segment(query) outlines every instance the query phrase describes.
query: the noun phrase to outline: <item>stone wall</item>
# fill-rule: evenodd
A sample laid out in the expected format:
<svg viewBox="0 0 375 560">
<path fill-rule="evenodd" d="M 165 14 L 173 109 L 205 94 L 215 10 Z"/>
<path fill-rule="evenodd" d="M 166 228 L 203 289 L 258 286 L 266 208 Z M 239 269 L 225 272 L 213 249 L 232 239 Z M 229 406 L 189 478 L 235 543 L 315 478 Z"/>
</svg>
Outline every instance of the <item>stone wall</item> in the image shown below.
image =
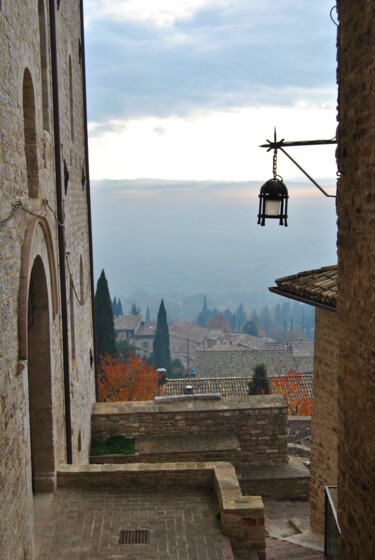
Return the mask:
<svg viewBox="0 0 375 560">
<path fill-rule="evenodd" d="M 339 93 L 339 128 L 338 169 L 340 173 L 337 192 L 338 234 L 338 296 L 339 372 L 338 387 L 339 413 L 338 454 L 339 474 L 338 478 L 340 507 L 339 517 L 342 533 L 340 548 L 340 559 L 375 557 L 374 513 L 375 509 L 375 442 L 374 438 L 375 412 L 375 252 L 375 158 L 374 141 L 375 119 L 375 47 L 374 2 L 370 0 L 340 0 L 338 4 L 340 24 L 339 33 L 339 66 L 338 71 Z"/>
<path fill-rule="evenodd" d="M 264 461 L 287 462 L 287 405 L 282 397 L 275 395 L 264 395 L 244 398 L 228 397 L 218 400 L 189 400 L 157 404 L 148 402 L 98 403 L 94 405 L 92 417 L 92 437 L 98 440 L 104 440 L 113 435 L 122 435 L 128 437 L 149 436 L 180 435 L 188 438 L 190 434 L 212 434 L 214 438 L 222 433 L 231 433 L 237 436 L 240 447 L 240 461 L 245 462 Z"/>
<path fill-rule="evenodd" d="M 336 313 L 322 309 L 316 309 L 315 320 L 315 344 L 313 388 L 314 392 L 314 405 L 312 419 L 310 498 L 310 523 L 313 530 L 319 533 L 324 533 L 324 498 L 325 486 L 337 484 L 337 444 L 338 410 L 337 398 L 338 394 L 338 322 Z"/>
<path fill-rule="evenodd" d="M 67 459 L 62 331 L 62 310 L 58 232 L 63 228 L 56 223 L 57 205 L 54 147 L 56 143 L 53 116 L 49 6 L 48 0 L 28 2 L 14 0 L 0 3 L 0 123 L 0 267 L 1 271 L 0 296 L 1 336 L 0 361 L 0 548 L 2 557 L 16 560 L 33 558 L 32 481 L 36 490 L 52 490 L 55 482 L 56 466 Z M 82 284 L 85 295 L 84 305 L 79 305 L 75 298 L 67 310 L 71 412 L 73 461 L 87 461 L 90 441 L 90 419 L 91 405 L 94 400 L 94 369 L 90 368 L 89 351 L 93 346 L 87 195 L 87 185 L 83 188 L 81 183 L 82 171 L 86 164 L 82 88 L 82 66 L 79 60 L 78 42 L 81 38 L 79 2 L 62 2 L 56 13 L 60 120 L 62 127 L 59 144 L 62 150 L 61 166 L 66 159 L 70 178 L 67 192 L 63 192 L 66 250 L 70 252 L 71 276 L 68 270 L 64 280 L 69 294 L 72 281 L 79 295 Z M 70 121 L 70 102 L 65 78 L 69 52 L 73 67 L 74 143 L 65 124 Z M 75 361 L 72 356 L 73 340 L 75 345 Z M 81 256 L 83 273 L 79 275 Z"/>
</svg>

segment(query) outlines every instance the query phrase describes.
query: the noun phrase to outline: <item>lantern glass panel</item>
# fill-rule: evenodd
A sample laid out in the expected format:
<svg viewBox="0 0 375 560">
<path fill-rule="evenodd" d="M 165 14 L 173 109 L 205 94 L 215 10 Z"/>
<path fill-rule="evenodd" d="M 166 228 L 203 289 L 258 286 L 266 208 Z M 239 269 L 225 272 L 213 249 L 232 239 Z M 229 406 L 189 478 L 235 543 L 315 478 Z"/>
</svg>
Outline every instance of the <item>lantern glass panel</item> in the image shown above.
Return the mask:
<svg viewBox="0 0 375 560">
<path fill-rule="evenodd" d="M 266 200 L 265 203 L 265 215 L 268 216 L 278 216 L 280 213 L 280 201 L 278 200 Z"/>
</svg>

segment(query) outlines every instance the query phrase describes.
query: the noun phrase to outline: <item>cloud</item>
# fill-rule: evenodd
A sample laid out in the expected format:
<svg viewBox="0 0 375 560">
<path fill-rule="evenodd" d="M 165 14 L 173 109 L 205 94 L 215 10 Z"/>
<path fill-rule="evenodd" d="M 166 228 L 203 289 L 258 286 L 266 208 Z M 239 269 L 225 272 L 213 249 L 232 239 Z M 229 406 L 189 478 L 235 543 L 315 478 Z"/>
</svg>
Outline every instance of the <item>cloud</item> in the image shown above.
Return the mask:
<svg viewBox="0 0 375 560">
<path fill-rule="evenodd" d="M 166 133 L 166 129 L 162 126 L 156 126 L 153 130 L 154 133 L 159 136 L 164 136 Z"/>
<path fill-rule="evenodd" d="M 225 110 L 262 105 L 292 106 L 301 101 L 330 103 L 335 95 L 335 40 L 336 28 L 330 20 L 326 1 L 307 2 L 286 0 L 278 2 L 241 0 L 211 1 L 199 0 L 180 2 L 174 0 L 126 2 L 118 0 L 97 1 L 91 0 L 86 7 L 87 20 L 86 41 L 89 119 L 98 122 L 152 116 L 164 117 L 175 116 L 187 117 L 196 110 Z M 161 25 L 158 18 L 164 14 L 170 14 L 169 25 Z"/>
<path fill-rule="evenodd" d="M 144 177 L 171 179 L 236 181 L 260 179 L 266 180 L 272 171 L 272 157 L 265 151 L 257 147 L 271 137 L 275 125 L 279 136 L 290 140 L 298 140 L 334 137 L 336 125 L 335 104 L 321 107 L 318 99 L 313 103 L 305 102 L 291 108 L 265 106 L 254 109 L 242 109 L 222 111 L 197 111 L 186 117 L 173 117 L 165 118 L 149 117 L 122 121 L 124 132 L 108 132 L 94 137 L 90 135 L 90 176 L 95 179 L 118 179 Z M 292 149 L 291 154 L 313 176 L 336 176 L 334 146 Z M 296 175 L 297 170 L 287 158 L 280 153 L 278 171 L 284 178 Z M 155 133 L 164 130 L 166 134 Z"/>
<path fill-rule="evenodd" d="M 127 130 L 127 126 L 126 123 L 118 121 L 108 121 L 100 123 L 97 123 L 91 120 L 88 124 L 88 128 L 89 134 L 91 138 L 100 137 L 106 134 L 121 134 Z"/>
<path fill-rule="evenodd" d="M 159 0 L 156 2 L 154 0 L 114 0 L 86 0 L 85 6 L 87 23 L 89 24 L 93 20 L 105 17 L 110 20 L 137 21 L 143 22 L 160 27 L 165 27 L 172 26 L 177 20 L 191 17 L 196 10 L 208 5 L 225 5 L 230 3 L 230 0 Z"/>
</svg>

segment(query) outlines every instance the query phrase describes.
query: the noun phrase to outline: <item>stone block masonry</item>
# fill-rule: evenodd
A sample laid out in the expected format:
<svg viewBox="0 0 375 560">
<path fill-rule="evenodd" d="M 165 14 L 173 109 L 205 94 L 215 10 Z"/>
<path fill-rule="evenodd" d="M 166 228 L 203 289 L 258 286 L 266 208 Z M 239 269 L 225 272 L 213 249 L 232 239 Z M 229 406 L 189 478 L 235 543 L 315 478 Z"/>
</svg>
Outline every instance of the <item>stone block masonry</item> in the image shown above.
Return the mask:
<svg viewBox="0 0 375 560">
<path fill-rule="evenodd" d="M 157 404 L 148 401 L 115 403 L 98 403 L 94 405 L 92 416 L 92 438 L 102 441 L 114 435 L 136 438 L 144 436 L 155 437 L 182 436 L 188 440 L 189 436 L 210 435 L 214 438 L 220 438 L 220 434 L 233 434 L 238 438 L 240 463 L 261 462 L 288 462 L 287 443 L 287 406 L 283 398 L 277 395 L 263 395 L 244 397 L 227 397 L 220 400 L 190 400 Z"/>
<path fill-rule="evenodd" d="M 310 521 L 312 529 L 318 533 L 324 533 L 324 496 L 325 486 L 337 484 L 338 466 L 337 460 L 338 444 L 337 438 L 338 420 L 338 330 L 337 314 L 323 309 L 316 309 L 314 372 L 314 409 L 312 419 L 311 466 L 310 503 Z"/>
</svg>

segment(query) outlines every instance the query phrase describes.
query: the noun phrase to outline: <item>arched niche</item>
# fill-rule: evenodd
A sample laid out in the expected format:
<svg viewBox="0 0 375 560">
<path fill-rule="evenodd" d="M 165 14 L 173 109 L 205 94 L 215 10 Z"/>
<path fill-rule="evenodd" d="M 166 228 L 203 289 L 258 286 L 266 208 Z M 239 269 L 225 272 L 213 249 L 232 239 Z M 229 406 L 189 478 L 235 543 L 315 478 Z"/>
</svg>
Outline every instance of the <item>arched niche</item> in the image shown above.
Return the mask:
<svg viewBox="0 0 375 560">
<path fill-rule="evenodd" d="M 28 191 L 29 197 L 33 198 L 37 198 L 39 190 L 39 175 L 38 166 L 37 145 L 36 122 L 35 94 L 31 75 L 29 70 L 27 67 L 24 72 L 23 85 L 23 94 L 22 98 L 23 102 L 24 139 L 24 143 L 26 162 L 26 168 Z"/>
<path fill-rule="evenodd" d="M 30 296 L 29 292 L 31 272 L 35 259 L 39 256 L 42 260 L 46 274 L 51 314 L 53 319 L 58 312 L 57 276 L 52 236 L 48 221 L 43 217 L 31 219 L 25 235 L 22 253 L 19 298 L 18 331 L 19 337 L 19 360 L 26 360 L 28 356 L 28 312 Z"/>
</svg>

